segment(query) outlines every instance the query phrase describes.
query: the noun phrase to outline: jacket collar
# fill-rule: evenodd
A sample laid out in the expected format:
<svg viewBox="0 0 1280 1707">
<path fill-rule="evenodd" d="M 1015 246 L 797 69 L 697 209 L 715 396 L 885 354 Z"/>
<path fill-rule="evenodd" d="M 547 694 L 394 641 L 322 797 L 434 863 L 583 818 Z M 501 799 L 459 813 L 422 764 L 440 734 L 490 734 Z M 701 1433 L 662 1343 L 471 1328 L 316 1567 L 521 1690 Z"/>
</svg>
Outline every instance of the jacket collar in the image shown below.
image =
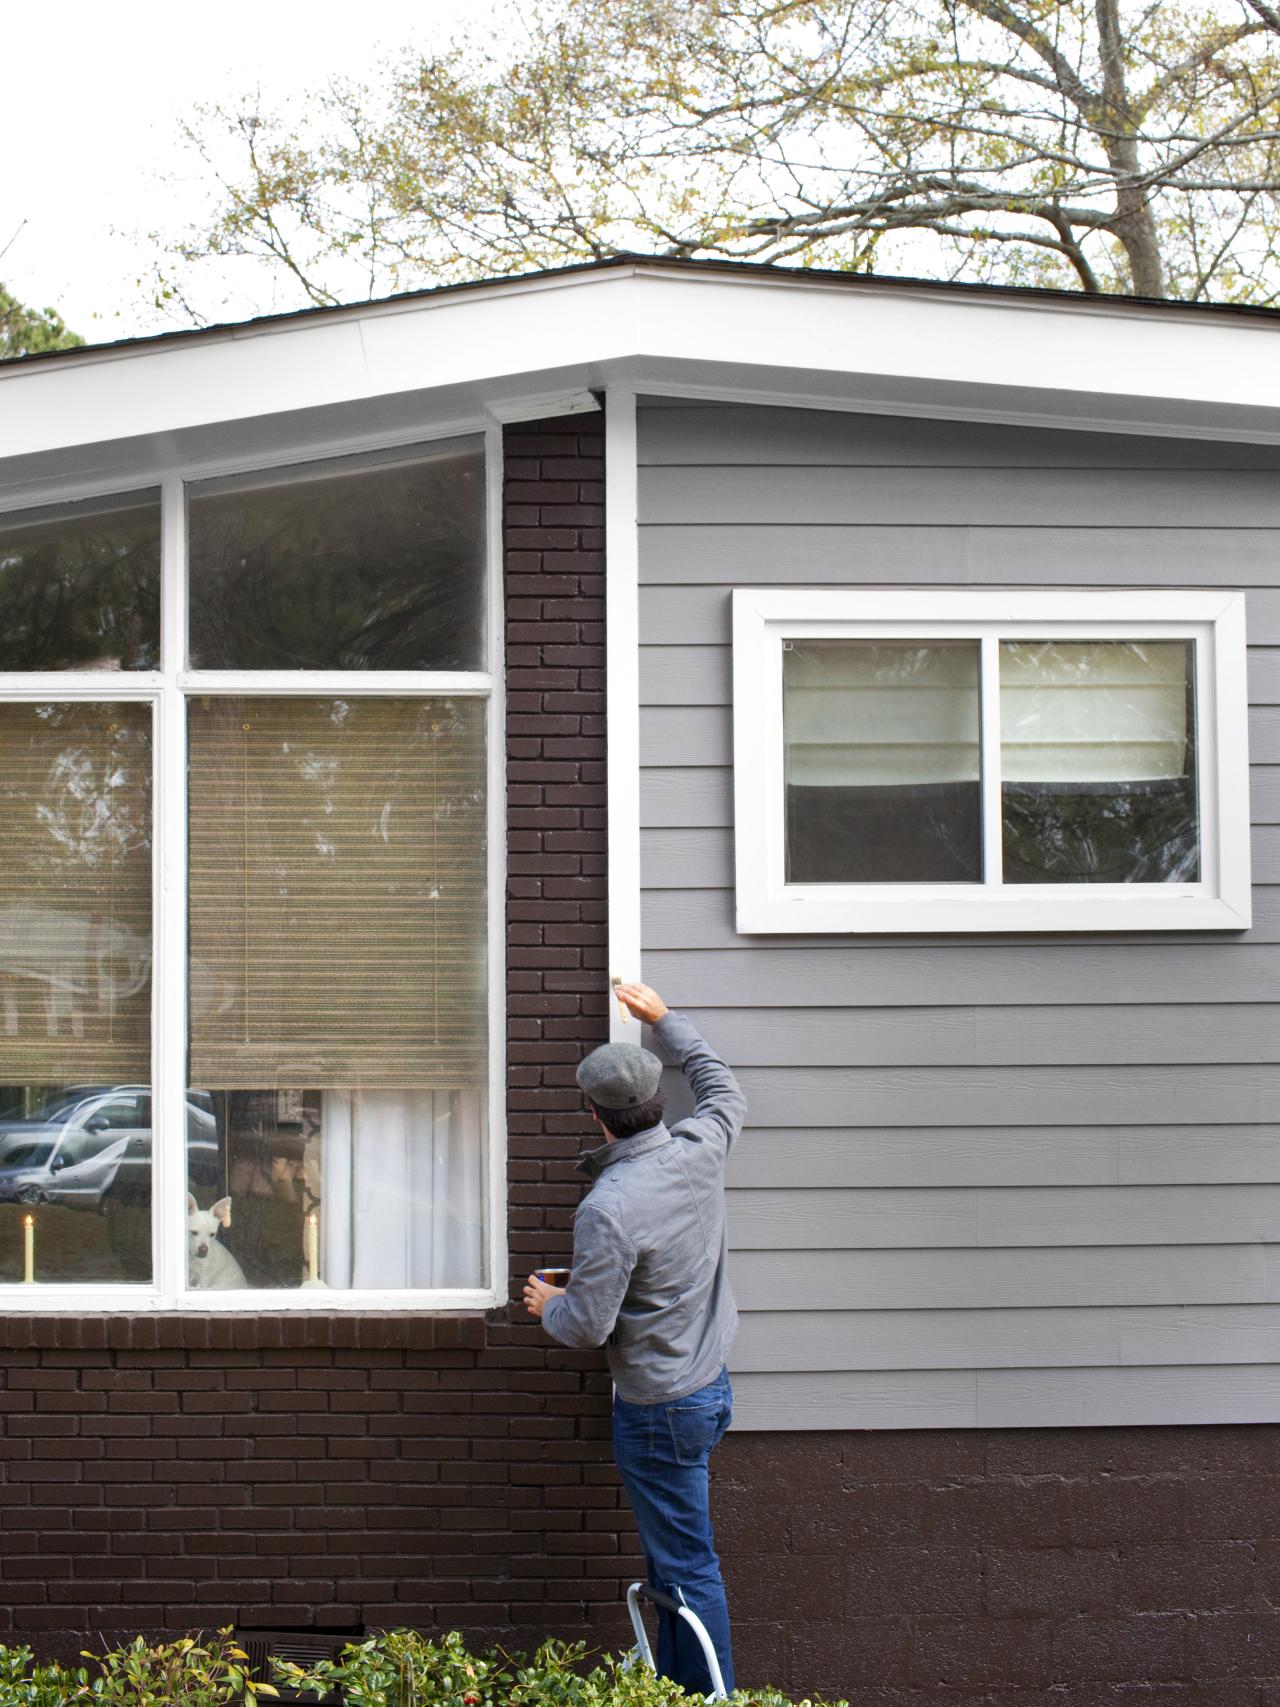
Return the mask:
<svg viewBox="0 0 1280 1707">
<path fill-rule="evenodd" d="M 605 1168 L 650 1152 L 671 1141 L 671 1135 L 663 1121 L 654 1126 L 643 1130 L 625 1139 L 609 1141 L 595 1149 L 584 1152 L 579 1156 L 576 1168 L 594 1181 Z"/>
</svg>

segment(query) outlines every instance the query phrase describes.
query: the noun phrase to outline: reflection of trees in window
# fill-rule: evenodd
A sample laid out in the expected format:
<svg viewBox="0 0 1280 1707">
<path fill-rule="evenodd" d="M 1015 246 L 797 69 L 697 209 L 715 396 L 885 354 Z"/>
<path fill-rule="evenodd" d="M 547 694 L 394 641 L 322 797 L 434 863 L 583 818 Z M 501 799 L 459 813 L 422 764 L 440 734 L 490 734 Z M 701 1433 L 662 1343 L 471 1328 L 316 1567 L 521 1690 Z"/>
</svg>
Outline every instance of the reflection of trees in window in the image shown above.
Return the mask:
<svg viewBox="0 0 1280 1707">
<path fill-rule="evenodd" d="M 1200 872 L 1193 653 L 1189 642 L 1136 640 L 1003 642 L 1001 651 L 1004 778 L 1002 792 L 1004 878 L 1009 883 L 1182 883 L 1198 881 Z"/>
<path fill-rule="evenodd" d="M 0 1080 L 9 1085 L 54 1085 L 77 1079 L 93 1083 L 144 1082 L 149 1078 L 151 865 L 151 718 L 149 705 L 62 704 L 0 706 L 0 808 L 5 826 L 6 858 L 0 866 Z"/>
<path fill-rule="evenodd" d="M 44 784 L 40 797 L 14 802 L 13 824 L 25 805 L 45 831 L 49 840 L 23 845 L 36 871 L 74 884 L 77 874 L 149 855 L 151 843 L 150 710 L 145 706 L 59 703 L 4 710 L 11 716 L 26 709 L 35 724 L 32 730 L 33 759 L 44 769 Z M 11 795 L 14 777 L 0 772 Z"/>
<path fill-rule="evenodd" d="M 194 493 L 190 501 L 191 651 L 193 665 L 203 668 L 475 669 L 482 666 L 484 591 L 484 452 L 468 449 L 392 466 L 361 466 L 269 486 L 226 483 Z"/>
<path fill-rule="evenodd" d="M 74 505 L 48 515 L 27 513 L 0 526 L 0 669 L 11 671 L 99 668 L 132 670 L 155 668 L 159 660 L 159 506 L 135 501 L 125 506 Z"/>
<path fill-rule="evenodd" d="M 1117 784 L 1006 785 L 1003 794 L 1004 875 L 1007 882 L 1186 883 L 1199 879 L 1199 844 L 1194 773 L 1175 780 Z"/>
</svg>

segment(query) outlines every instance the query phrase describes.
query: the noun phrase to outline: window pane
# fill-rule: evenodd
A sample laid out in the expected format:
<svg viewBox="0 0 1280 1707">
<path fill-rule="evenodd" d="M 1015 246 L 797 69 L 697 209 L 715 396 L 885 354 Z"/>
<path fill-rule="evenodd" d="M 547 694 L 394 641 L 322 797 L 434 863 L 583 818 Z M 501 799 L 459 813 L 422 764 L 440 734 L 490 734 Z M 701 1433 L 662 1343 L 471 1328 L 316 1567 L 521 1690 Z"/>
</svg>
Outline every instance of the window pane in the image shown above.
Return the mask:
<svg viewBox="0 0 1280 1707">
<path fill-rule="evenodd" d="M 159 659 L 160 512 L 158 498 L 150 493 L 0 516 L 0 671 L 26 671 L 99 668 L 133 670 L 157 668 Z"/>
<path fill-rule="evenodd" d="M 1054 642 L 1020 641 L 1001 644 L 1001 706 L 1004 879 L 1011 883 L 1141 883 L 1199 881 L 1193 643 L 1128 641 Z"/>
<path fill-rule="evenodd" d="M 784 643 L 784 719 L 788 882 L 796 883 L 974 882 L 981 879 L 979 772 L 979 644 L 802 640 Z"/>
<path fill-rule="evenodd" d="M 473 1286 L 481 1284 L 487 1065 L 487 969 L 484 703 L 470 700 L 207 699 L 189 707 L 191 1078 L 211 1108 L 210 1144 L 189 1159 L 189 1183 L 200 1216 L 191 1272 L 197 1286 L 297 1285 L 312 1276 L 331 1287 Z"/>
<path fill-rule="evenodd" d="M 206 483 L 189 491 L 190 657 L 193 667 L 251 669 L 482 669 L 484 664 L 484 447 L 474 442 L 424 457 L 401 451 L 397 460 L 313 464 L 273 475 Z"/>
<path fill-rule="evenodd" d="M 24 1279 L 27 1215 L 31 1216 L 32 1277 L 37 1281 L 113 1281 L 150 1279 L 151 717 L 149 706 L 132 705 L 0 704 L 0 808 L 5 826 L 5 857 L 0 863 L 0 1281 Z"/>
</svg>

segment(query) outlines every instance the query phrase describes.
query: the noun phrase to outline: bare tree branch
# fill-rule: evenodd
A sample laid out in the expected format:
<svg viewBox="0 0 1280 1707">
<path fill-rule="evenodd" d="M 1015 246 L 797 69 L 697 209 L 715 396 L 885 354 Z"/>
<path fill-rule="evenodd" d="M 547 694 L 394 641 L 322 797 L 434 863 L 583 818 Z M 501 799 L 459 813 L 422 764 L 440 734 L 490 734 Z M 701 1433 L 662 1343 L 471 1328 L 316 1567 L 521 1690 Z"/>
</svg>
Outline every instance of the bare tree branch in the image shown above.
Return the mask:
<svg viewBox="0 0 1280 1707">
<path fill-rule="evenodd" d="M 1234 18 L 1199 0 L 517 0 L 493 0 L 507 8 L 487 37 L 472 28 L 442 50 L 392 62 L 375 88 L 322 90 L 297 125 L 264 116 L 258 103 L 199 123 L 192 136 L 219 202 L 215 218 L 170 247 L 186 260 L 188 284 L 201 257 L 276 275 L 306 302 L 332 302 L 422 283 L 638 250 L 1025 280 L 1094 290 L 1196 295 L 1217 288 L 1240 300 L 1270 300 L 1280 283 L 1275 199 L 1280 193 L 1280 0 L 1242 0 Z"/>
</svg>

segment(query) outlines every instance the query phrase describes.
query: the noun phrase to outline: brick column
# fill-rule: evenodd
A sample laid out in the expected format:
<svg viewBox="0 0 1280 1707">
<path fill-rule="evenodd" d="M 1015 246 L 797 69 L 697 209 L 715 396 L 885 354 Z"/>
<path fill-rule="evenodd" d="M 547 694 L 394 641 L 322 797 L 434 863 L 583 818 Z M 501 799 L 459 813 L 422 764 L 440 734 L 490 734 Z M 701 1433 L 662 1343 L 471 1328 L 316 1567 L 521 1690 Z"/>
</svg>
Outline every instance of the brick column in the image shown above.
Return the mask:
<svg viewBox="0 0 1280 1707">
<path fill-rule="evenodd" d="M 529 1558 L 513 1562 L 516 1571 L 538 1573 L 530 1598 L 511 1603 L 512 1622 L 560 1629 L 617 1646 L 626 1630 L 623 1586 L 644 1572 L 612 1461 L 609 1439 L 610 1386 L 601 1353 L 552 1349 L 519 1303 L 524 1277 L 538 1263 L 569 1259 L 573 1213 L 585 1187 L 575 1163 L 588 1135 L 574 1073 L 581 1056 L 608 1033 L 603 415 L 591 414 L 517 425 L 506 432 L 504 509 L 508 766 L 508 1168 L 512 1299 L 505 1326 L 490 1328 L 491 1347 L 511 1346 L 511 1393 L 505 1404 L 515 1436 L 537 1443 L 539 1462 L 518 1472 L 540 1489 L 541 1506 L 530 1513 Z"/>
</svg>

